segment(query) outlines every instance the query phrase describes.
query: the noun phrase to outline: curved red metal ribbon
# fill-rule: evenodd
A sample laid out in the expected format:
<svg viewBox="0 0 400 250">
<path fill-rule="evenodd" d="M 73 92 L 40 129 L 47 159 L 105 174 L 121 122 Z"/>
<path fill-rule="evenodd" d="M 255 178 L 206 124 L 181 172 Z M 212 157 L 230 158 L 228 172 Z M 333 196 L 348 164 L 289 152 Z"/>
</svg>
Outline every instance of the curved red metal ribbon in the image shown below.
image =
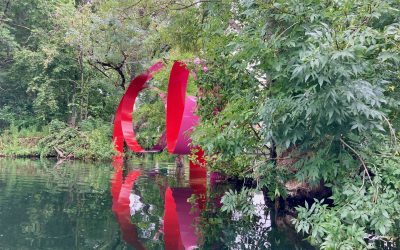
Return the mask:
<svg viewBox="0 0 400 250">
<path fill-rule="evenodd" d="M 189 75 L 189 71 L 186 67 L 186 65 L 178 61 L 173 64 L 168 85 L 167 107 L 166 116 L 166 124 L 167 148 L 169 153 L 180 154 L 190 154 L 190 146 L 191 140 L 189 136 L 190 132 L 198 123 L 198 116 L 195 115 L 196 105 L 196 98 L 193 96 L 186 97 L 186 91 Z"/>
<path fill-rule="evenodd" d="M 114 121 L 114 129 L 113 133 L 114 147 L 117 152 L 123 153 L 124 140 L 129 148 L 133 151 L 138 153 L 153 152 L 157 152 L 161 151 L 164 147 L 161 142 L 161 138 L 159 141 L 152 149 L 148 150 L 143 149 L 139 144 L 136 139 L 132 121 L 132 114 L 134 107 L 135 102 L 139 92 L 146 88 L 145 84 L 153 78 L 152 74 L 158 71 L 163 68 L 163 62 L 158 62 L 150 67 L 150 69 L 138 76 L 133 79 L 121 100 L 121 101 L 117 109 Z"/>
<path fill-rule="evenodd" d="M 177 61 L 173 65 L 169 78 L 166 111 L 166 132 L 167 148 L 170 153 L 179 154 L 190 154 L 190 146 L 191 140 L 189 135 L 192 130 L 198 123 L 199 118 L 195 115 L 196 105 L 196 98 L 193 96 L 186 96 L 186 88 L 189 75 L 189 71 L 182 62 Z M 118 107 L 114 121 L 114 128 L 113 137 L 115 150 L 123 154 L 124 139 L 129 148 L 136 153 L 155 152 L 161 151 L 165 147 L 162 144 L 163 136 L 160 138 L 159 143 L 149 150 L 143 149 L 139 144 L 136 139 L 132 121 L 132 114 L 135 102 L 139 92 L 146 88 L 145 84 L 152 79 L 152 74 L 163 68 L 162 62 L 158 62 L 152 66 L 149 70 L 134 78 L 131 82 Z"/>
</svg>

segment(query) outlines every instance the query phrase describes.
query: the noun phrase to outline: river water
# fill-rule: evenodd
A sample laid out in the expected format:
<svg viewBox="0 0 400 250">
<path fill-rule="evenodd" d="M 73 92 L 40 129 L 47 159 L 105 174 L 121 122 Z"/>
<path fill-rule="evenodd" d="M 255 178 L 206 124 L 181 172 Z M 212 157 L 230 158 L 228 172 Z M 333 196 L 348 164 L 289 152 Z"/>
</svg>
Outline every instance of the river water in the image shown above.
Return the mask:
<svg viewBox="0 0 400 250">
<path fill-rule="evenodd" d="M 145 160 L 141 162 L 85 163 L 77 161 L 58 164 L 52 161 L 0 159 L 0 249 L 196 249 L 294 249 L 314 249 L 298 235 L 288 229 L 279 229 L 272 223 L 269 209 L 265 206 L 262 194 L 256 194 L 252 199 L 255 205 L 257 216 L 252 220 L 242 218 L 240 213 L 229 215 L 219 211 L 222 194 L 231 187 L 219 175 L 211 175 L 201 171 L 190 171 L 188 167 L 176 168 L 174 164 Z"/>
</svg>

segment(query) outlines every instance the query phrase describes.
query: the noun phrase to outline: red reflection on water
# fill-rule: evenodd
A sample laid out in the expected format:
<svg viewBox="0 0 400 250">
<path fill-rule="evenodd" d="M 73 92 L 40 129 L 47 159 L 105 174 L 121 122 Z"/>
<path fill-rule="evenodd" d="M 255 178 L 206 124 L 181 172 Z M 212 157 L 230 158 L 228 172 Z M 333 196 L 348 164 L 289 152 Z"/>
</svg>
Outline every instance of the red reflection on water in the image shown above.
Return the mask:
<svg viewBox="0 0 400 250">
<path fill-rule="evenodd" d="M 178 250 L 191 249 L 197 247 L 198 236 L 194 225 L 199 214 L 199 209 L 204 209 L 206 198 L 206 192 L 207 174 L 206 169 L 201 165 L 205 163 L 202 157 L 203 151 L 198 151 L 197 156 L 198 160 L 195 162 L 190 162 L 189 179 L 190 187 L 182 188 L 170 188 L 165 181 L 166 187 L 159 185 L 161 194 L 165 189 L 164 204 L 164 221 L 163 226 L 165 249 L 170 250 Z M 131 223 L 130 207 L 129 206 L 130 202 L 129 197 L 133 186 L 136 180 L 140 175 L 140 171 L 130 171 L 124 181 L 123 176 L 123 159 L 120 157 L 115 157 L 113 163 L 115 171 L 111 188 L 112 196 L 112 210 L 116 216 L 122 232 L 123 238 L 128 244 L 135 247 L 135 249 L 146 249 L 139 240 L 136 226 Z M 197 209 L 191 213 L 192 205 L 188 200 L 194 193 L 196 196 Z"/>
<path fill-rule="evenodd" d="M 197 198 L 196 199 L 196 203 L 197 203 L 200 210 L 204 208 L 206 200 L 206 196 L 207 174 L 207 170 L 205 166 L 206 163 L 203 156 L 204 156 L 204 151 L 199 148 L 198 148 L 195 154 L 196 157 L 195 162 L 191 161 L 190 160 L 189 167 L 189 184 Z"/>
<path fill-rule="evenodd" d="M 194 193 L 196 197 L 196 204 L 200 210 L 204 208 L 206 199 L 206 193 L 207 175 L 206 168 L 203 167 L 205 163 L 203 156 L 203 151 L 198 150 L 196 154 L 196 161 L 194 162 L 190 161 L 189 170 L 189 180 L 190 188 L 168 188 L 165 197 L 164 228 L 165 249 L 191 249 L 197 247 L 198 237 L 195 226 L 196 220 L 199 216 L 199 209 L 192 211 L 192 204 L 187 201 Z"/>
<path fill-rule="evenodd" d="M 122 167 L 123 163 L 122 158 L 114 158 L 113 164 L 115 171 L 114 176 L 112 180 L 112 210 L 114 213 L 120 226 L 123 238 L 128 244 L 140 250 L 145 248 L 139 240 L 136 226 L 131 223 L 131 219 L 129 203 L 129 196 L 135 181 L 140 175 L 140 171 L 132 171 L 128 173 L 127 177 L 123 181 L 123 171 Z"/>
<path fill-rule="evenodd" d="M 175 200 L 172 193 L 172 190 L 168 187 L 165 194 L 165 202 L 164 207 L 165 205 L 164 216 L 164 229 L 163 227 L 164 234 L 165 250 L 178 250 L 185 249 L 183 245 L 180 232 L 180 228 L 176 208 Z"/>
</svg>

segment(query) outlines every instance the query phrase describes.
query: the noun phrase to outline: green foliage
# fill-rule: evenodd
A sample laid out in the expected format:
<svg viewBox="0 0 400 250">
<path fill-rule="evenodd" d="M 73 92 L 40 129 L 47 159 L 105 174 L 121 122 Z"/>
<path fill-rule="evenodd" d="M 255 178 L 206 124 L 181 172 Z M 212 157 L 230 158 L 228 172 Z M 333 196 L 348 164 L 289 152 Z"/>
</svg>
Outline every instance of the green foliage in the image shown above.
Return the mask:
<svg viewBox="0 0 400 250">
<path fill-rule="evenodd" d="M 67 124 L 54 120 L 48 125 L 48 135 L 39 141 L 40 153 L 41 157 L 49 156 L 58 156 L 60 151 L 64 157 L 68 157 L 86 159 L 110 160 L 114 153 L 111 137 L 110 139 L 111 130 L 109 126 L 105 125 L 100 121 L 92 120 L 86 120 L 82 125 L 82 130 L 68 126 Z"/>
<path fill-rule="evenodd" d="M 19 129 L 16 125 L 11 124 L 11 126 L 2 133 L 0 137 L 0 156 L 9 156 L 13 157 L 18 156 L 38 156 L 40 151 L 39 147 L 37 145 L 38 141 L 43 137 L 43 133 L 39 132 L 36 127 L 31 127 Z"/>
<path fill-rule="evenodd" d="M 23 157 L 52 157 L 59 156 L 56 149 L 63 153 L 63 157 L 93 160 L 110 160 L 114 153 L 111 137 L 111 129 L 109 125 L 100 120 L 88 119 L 81 123 L 79 128 L 70 127 L 65 123 L 54 119 L 49 125 L 39 130 L 35 127 L 22 128 L 12 125 L 0 135 L 0 156 Z"/>
<path fill-rule="evenodd" d="M 135 111 L 133 115 L 134 126 L 138 142 L 143 147 L 149 149 L 153 146 L 157 144 L 162 134 L 165 133 L 165 105 L 163 101 L 157 92 L 150 90 L 144 90 L 139 95 L 138 101 L 135 105 Z"/>
<path fill-rule="evenodd" d="M 318 201 L 309 208 L 307 203 L 305 207 L 297 207 L 298 217 L 294 222 L 298 231 L 302 231 L 311 234 L 310 240 L 317 244 L 321 244 L 322 249 L 363 249 L 367 246 L 365 241 L 366 233 L 372 234 L 381 239 L 390 239 L 399 234 L 400 230 L 399 224 L 400 220 L 400 212 L 399 207 L 400 195 L 399 197 L 400 186 L 399 177 L 400 173 L 399 166 L 400 157 L 392 157 L 387 154 L 372 155 L 370 165 L 374 175 L 370 180 L 364 171 L 357 176 L 338 179 L 333 187 L 333 196 L 331 197 L 335 202 L 335 206 L 330 208 L 321 201 Z M 354 178 L 362 181 L 354 182 Z"/>
<path fill-rule="evenodd" d="M 0 23 L 0 30 L 4 36 L 1 40 L 0 59 L 0 63 L 5 70 L 0 75 L 0 89 L 4 97 L 0 101 L 1 122 L 4 127 L 12 123 L 18 126 L 45 125 L 53 119 L 65 121 L 75 126 L 78 121 L 83 120 L 90 116 L 110 121 L 117 101 L 120 94 L 109 84 L 111 80 L 105 81 L 100 73 L 85 62 L 82 53 L 74 47 L 69 45 L 65 39 L 69 21 L 74 18 L 73 14 L 77 11 L 72 1 L 55 1 L 51 2 L 40 0 L 27 1 L 6 1 L 0 5 L 4 11 L 4 23 Z"/>
<path fill-rule="evenodd" d="M 225 211 L 229 213 L 233 213 L 238 212 L 242 214 L 243 216 L 252 218 L 254 216 L 255 208 L 252 202 L 252 197 L 254 194 L 254 190 L 245 188 L 244 188 L 238 192 L 235 190 L 230 190 L 226 192 L 225 193 L 221 200 L 222 205 L 221 211 Z"/>
<path fill-rule="evenodd" d="M 354 223 L 345 226 L 336 216 L 331 214 L 327 208 L 327 205 L 324 205 L 317 200 L 310 208 L 306 202 L 305 207 L 298 208 L 299 218 L 308 218 L 300 221 L 296 221 L 296 227 L 298 231 L 302 231 L 311 235 L 310 238 L 311 242 L 321 244 L 321 249 L 364 249 L 368 247 L 364 239 L 365 233 L 364 230 L 366 229 Z M 313 230 L 310 230 L 311 226 Z M 319 217 L 320 215 L 324 216 Z"/>
<path fill-rule="evenodd" d="M 199 75 L 199 113 L 201 117 L 201 125 L 195 129 L 194 142 L 206 150 L 209 167 L 223 172 L 257 180 L 258 188 L 267 187 L 272 198 L 285 195 L 284 187 L 288 180 L 293 179 L 314 184 L 322 180 L 333 189 L 334 211 L 351 207 L 371 216 L 368 223 L 349 217 L 346 221 L 328 208 L 315 216 L 331 226 L 326 227 L 323 236 L 312 235 L 313 243 L 329 249 L 335 248 L 363 247 L 362 238 L 368 233 L 381 237 L 392 237 L 398 235 L 396 224 L 398 213 L 391 201 L 398 190 L 385 183 L 376 183 L 385 171 L 389 179 L 394 178 L 398 165 L 394 162 L 392 171 L 386 172 L 387 164 L 376 159 L 383 155 L 394 158 L 398 149 L 395 131 L 399 128 L 396 124 L 399 107 L 397 97 L 399 80 L 399 4 L 395 1 L 350 1 L 342 2 L 320 1 L 221 1 L 202 5 L 199 9 L 197 15 L 207 12 L 203 25 L 201 58 L 205 60 L 210 71 Z M 365 194 L 350 198 L 345 198 L 351 185 L 358 187 L 371 185 L 366 174 L 366 168 L 377 191 L 366 189 Z M 307 225 L 318 232 L 319 222 L 315 219 Z M 382 197 L 374 201 L 375 196 Z"/>
<path fill-rule="evenodd" d="M 201 20 L 203 17 L 198 14 L 198 10 L 190 7 L 187 11 L 183 11 L 172 12 L 170 17 L 171 21 L 163 27 L 164 29 L 160 31 L 161 33 L 161 37 L 167 44 L 173 48 L 177 48 L 183 51 L 190 51 L 188 52 L 198 51 L 200 47 L 199 45 L 199 41 L 201 33 Z"/>
</svg>

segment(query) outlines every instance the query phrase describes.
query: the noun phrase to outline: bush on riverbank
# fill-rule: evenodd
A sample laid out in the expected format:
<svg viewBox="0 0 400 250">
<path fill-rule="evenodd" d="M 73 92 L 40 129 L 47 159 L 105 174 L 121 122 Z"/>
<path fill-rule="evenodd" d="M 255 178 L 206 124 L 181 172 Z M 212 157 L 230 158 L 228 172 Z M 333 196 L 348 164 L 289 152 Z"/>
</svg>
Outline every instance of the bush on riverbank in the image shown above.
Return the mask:
<svg viewBox="0 0 400 250">
<path fill-rule="evenodd" d="M 53 157 L 81 159 L 102 160 L 110 159 L 114 153 L 111 136 L 112 133 L 110 125 L 101 120 L 87 119 L 79 124 L 77 127 L 72 127 L 61 121 L 54 120 L 48 125 L 39 130 L 33 127 L 19 129 L 13 126 L 3 132 L 0 136 L 0 155 L 10 157 Z"/>
<path fill-rule="evenodd" d="M 39 140 L 43 138 L 44 134 L 43 132 L 37 130 L 37 128 L 33 127 L 18 129 L 18 127 L 11 125 L 10 127 L 2 132 L 0 136 L 0 156 L 14 157 L 18 157 L 39 156 L 40 152 L 38 145 Z"/>
<path fill-rule="evenodd" d="M 381 239 L 392 239 L 398 237 L 400 224 L 399 195 L 400 191 L 399 172 L 400 160 L 397 155 L 400 150 L 396 132 L 400 130 L 398 122 L 399 102 L 400 25 L 398 1 L 383 1 L 269 1 L 224 1 L 220 4 L 208 5 L 206 24 L 200 29 L 203 33 L 202 58 L 210 69 L 206 74 L 199 73 L 197 82 L 200 89 L 198 110 L 201 120 L 192 137 L 195 144 L 203 147 L 210 168 L 231 175 L 238 175 L 245 179 L 253 179 L 259 189 L 268 189 L 269 198 L 277 203 L 290 195 L 287 183 L 294 182 L 311 187 L 324 183 L 334 194 L 326 196 L 334 206 L 317 205 L 298 208 L 297 231 L 311 234 L 310 241 L 323 249 L 366 249 L 369 235 Z M 251 204 L 242 201 L 243 194 L 230 194 L 223 204 L 227 211 L 247 210 Z"/>
</svg>

